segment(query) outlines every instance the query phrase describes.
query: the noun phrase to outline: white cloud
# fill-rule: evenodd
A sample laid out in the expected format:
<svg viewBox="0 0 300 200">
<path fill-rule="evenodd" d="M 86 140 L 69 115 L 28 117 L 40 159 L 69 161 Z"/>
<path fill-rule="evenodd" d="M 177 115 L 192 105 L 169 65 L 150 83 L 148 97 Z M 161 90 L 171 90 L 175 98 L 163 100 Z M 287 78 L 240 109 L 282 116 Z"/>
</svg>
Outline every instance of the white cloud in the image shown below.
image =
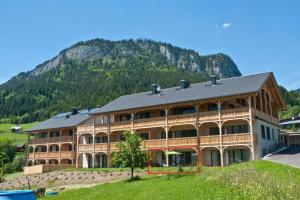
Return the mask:
<svg viewBox="0 0 300 200">
<path fill-rule="evenodd" d="M 223 23 L 222 25 L 222 29 L 223 27 L 225 29 L 230 27 L 231 25 L 231 24 L 227 22 L 228 23 Z"/>
</svg>

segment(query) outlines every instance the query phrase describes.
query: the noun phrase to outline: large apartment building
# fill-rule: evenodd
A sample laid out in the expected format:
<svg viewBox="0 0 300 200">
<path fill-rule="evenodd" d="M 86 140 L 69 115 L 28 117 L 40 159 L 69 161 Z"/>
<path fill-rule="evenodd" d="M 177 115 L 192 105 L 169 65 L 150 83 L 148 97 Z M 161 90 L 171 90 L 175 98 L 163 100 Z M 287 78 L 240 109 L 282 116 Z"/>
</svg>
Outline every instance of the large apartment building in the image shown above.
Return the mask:
<svg viewBox="0 0 300 200">
<path fill-rule="evenodd" d="M 110 166 L 112 153 L 118 150 L 116 144 L 123 139 L 122 133 L 127 130 L 137 132 L 143 140 L 142 146 L 146 148 L 160 148 L 161 152 L 156 155 L 152 162 L 157 166 L 172 165 L 176 156 L 165 156 L 165 152 L 168 148 L 185 147 L 184 156 L 185 162 L 193 162 L 192 153 L 189 149 L 199 149 L 201 165 L 210 166 L 221 166 L 260 158 L 277 148 L 281 144 L 279 126 L 278 111 L 285 109 L 285 105 L 272 72 L 218 80 L 213 76 L 209 82 L 192 84 L 182 79 L 177 87 L 161 89 L 156 84 L 152 84 L 152 91 L 122 96 L 107 104 L 102 107 L 83 112 L 79 120 L 72 120 L 73 123 L 49 127 L 39 125 L 28 131 L 29 135 L 34 135 L 34 139 L 29 140 L 29 160 L 32 164 L 41 163 L 66 163 L 74 164 L 78 167 L 105 167 Z M 53 124 L 66 122 L 66 114 L 61 114 Z M 80 115 L 69 113 L 69 120 Z M 67 148 L 70 154 L 64 154 Z M 54 133 L 56 140 L 52 139 Z M 51 153 L 54 148 L 55 154 Z"/>
</svg>

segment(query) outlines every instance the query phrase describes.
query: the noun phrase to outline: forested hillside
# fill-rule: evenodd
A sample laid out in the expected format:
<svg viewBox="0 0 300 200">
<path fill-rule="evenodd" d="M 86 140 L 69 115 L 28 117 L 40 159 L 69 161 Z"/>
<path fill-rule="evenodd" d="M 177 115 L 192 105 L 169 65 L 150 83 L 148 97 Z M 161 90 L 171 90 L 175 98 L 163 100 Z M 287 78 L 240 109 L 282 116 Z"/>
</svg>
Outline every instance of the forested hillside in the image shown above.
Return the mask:
<svg viewBox="0 0 300 200">
<path fill-rule="evenodd" d="M 281 119 L 288 118 L 294 116 L 300 116 L 300 97 L 299 88 L 298 90 L 290 91 L 286 90 L 284 87 L 280 87 L 281 91 L 287 105 L 287 110 L 281 113 L 280 116 Z"/>
<path fill-rule="evenodd" d="M 151 83 L 159 83 L 163 88 L 178 85 L 180 79 L 186 79 L 193 82 L 199 82 L 207 80 L 210 75 L 217 75 L 222 78 L 236 76 L 240 76 L 241 74 L 234 62 L 227 56 L 223 54 L 218 54 L 206 56 L 200 56 L 197 52 L 176 47 L 169 44 L 147 40 L 133 40 L 111 41 L 99 39 L 84 42 L 78 43 L 71 47 L 60 52 L 58 56 L 38 66 L 34 70 L 19 74 L 0 86 L 0 119 L 7 122 L 12 120 L 13 123 L 25 123 L 39 120 L 43 120 L 59 112 L 65 111 L 69 111 L 71 106 L 76 106 L 80 108 L 94 107 L 97 105 L 102 105 L 121 95 L 150 90 Z"/>
</svg>

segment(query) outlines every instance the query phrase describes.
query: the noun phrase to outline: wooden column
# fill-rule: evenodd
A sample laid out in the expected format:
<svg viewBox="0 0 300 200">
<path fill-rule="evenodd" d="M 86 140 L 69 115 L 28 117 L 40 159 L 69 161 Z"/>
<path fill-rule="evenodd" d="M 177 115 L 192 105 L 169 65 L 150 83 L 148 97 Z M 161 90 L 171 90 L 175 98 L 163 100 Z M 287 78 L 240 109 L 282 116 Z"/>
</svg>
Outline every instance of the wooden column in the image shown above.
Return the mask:
<svg viewBox="0 0 300 200">
<path fill-rule="evenodd" d="M 165 127 L 166 141 L 166 148 L 168 148 L 168 129 L 169 131 L 168 126 L 168 110 L 170 109 L 166 108 L 165 109 Z M 169 166 L 169 156 L 170 155 L 166 154 L 166 166 Z"/>
<path fill-rule="evenodd" d="M 249 111 L 249 123 L 250 131 L 251 139 L 251 143 L 252 151 L 251 149 L 252 160 L 254 160 L 254 140 L 253 125 L 252 110 L 251 104 L 252 106 L 251 97 L 251 96 L 248 97 Z"/>
<path fill-rule="evenodd" d="M 30 139 L 30 133 L 27 133 L 27 145 L 28 143 L 27 148 L 27 165 L 28 167 L 29 160 L 30 146 L 29 148 L 30 144 L 29 146 L 30 141 L 29 143 Z"/>
<path fill-rule="evenodd" d="M 107 149 L 107 167 L 110 167 L 111 166 L 110 161 L 110 117 L 111 116 L 107 115 L 107 121 L 108 119 L 107 126 L 107 134 L 108 138 Z"/>
<path fill-rule="evenodd" d="M 219 123 L 218 121 L 219 125 L 219 131 L 220 147 L 220 158 L 221 166 L 224 166 L 223 150 L 222 143 L 222 129 L 221 114 L 221 103 L 219 99 L 217 103 L 218 107 L 218 109 L 219 121 L 218 119 Z"/>
<path fill-rule="evenodd" d="M 259 91 L 260 105 L 260 110 L 263 114 L 263 102 L 262 104 L 263 99 L 262 94 L 262 90 Z"/>
<path fill-rule="evenodd" d="M 132 133 L 134 130 L 134 118 L 135 112 L 131 112 L 131 127 Z"/>
<path fill-rule="evenodd" d="M 59 147 L 59 164 L 61 160 L 61 144 L 62 134 L 62 130 L 58 131 L 60 132 Z"/>
<path fill-rule="evenodd" d="M 73 157 L 75 153 L 75 161 L 77 159 L 77 155 L 76 157 L 77 153 L 75 147 L 75 139 L 76 131 L 74 127 L 73 129 L 72 132 L 73 130 L 72 139 L 72 164 L 74 164 L 74 157 Z"/>
<path fill-rule="evenodd" d="M 199 116 L 200 118 L 199 113 L 199 105 L 196 104 L 195 106 L 196 114 L 196 124 L 197 138 L 197 146 L 199 149 L 200 145 L 200 137 L 199 122 Z"/>
<path fill-rule="evenodd" d="M 95 138 L 96 134 L 95 129 L 95 117 L 93 117 L 93 141 L 92 139 L 93 143 L 93 147 L 92 160 L 92 168 L 94 168 L 95 160 Z"/>
<path fill-rule="evenodd" d="M 75 156 L 76 154 L 76 168 L 78 168 L 79 156 L 79 148 L 80 138 L 80 134 L 78 134 L 76 141 L 77 139 L 77 145 L 76 146 L 77 150 Z"/>
</svg>

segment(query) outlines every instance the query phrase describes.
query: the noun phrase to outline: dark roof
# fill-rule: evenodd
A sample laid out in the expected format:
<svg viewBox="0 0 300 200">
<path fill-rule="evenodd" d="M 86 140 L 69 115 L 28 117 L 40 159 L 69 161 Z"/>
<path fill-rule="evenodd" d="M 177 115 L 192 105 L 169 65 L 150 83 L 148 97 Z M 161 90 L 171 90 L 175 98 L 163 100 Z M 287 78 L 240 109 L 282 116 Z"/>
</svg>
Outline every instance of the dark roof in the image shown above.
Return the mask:
<svg viewBox="0 0 300 200">
<path fill-rule="evenodd" d="M 69 127 L 73 127 L 83 122 L 91 117 L 91 115 L 90 115 L 93 110 L 80 110 L 77 115 L 72 115 L 71 112 L 61 113 L 45 121 L 41 122 L 32 128 L 27 130 L 27 132 L 38 131 L 50 129 L 65 128 Z M 67 116 L 68 114 L 69 118 Z"/>
<path fill-rule="evenodd" d="M 94 114 L 99 113 L 104 113 L 125 110 L 152 106 L 161 105 L 184 102 L 196 100 L 202 100 L 221 97 L 244 94 L 256 92 L 260 89 L 272 72 L 258 74 L 224 79 L 222 79 L 217 81 L 218 85 L 211 85 L 211 82 L 205 82 L 193 84 L 188 88 L 184 89 L 180 89 L 180 86 L 176 87 L 164 89 L 163 88 L 159 94 L 152 95 L 150 91 L 136 94 L 122 96 L 107 104 L 100 108 L 95 109 L 92 113 Z"/>
</svg>

